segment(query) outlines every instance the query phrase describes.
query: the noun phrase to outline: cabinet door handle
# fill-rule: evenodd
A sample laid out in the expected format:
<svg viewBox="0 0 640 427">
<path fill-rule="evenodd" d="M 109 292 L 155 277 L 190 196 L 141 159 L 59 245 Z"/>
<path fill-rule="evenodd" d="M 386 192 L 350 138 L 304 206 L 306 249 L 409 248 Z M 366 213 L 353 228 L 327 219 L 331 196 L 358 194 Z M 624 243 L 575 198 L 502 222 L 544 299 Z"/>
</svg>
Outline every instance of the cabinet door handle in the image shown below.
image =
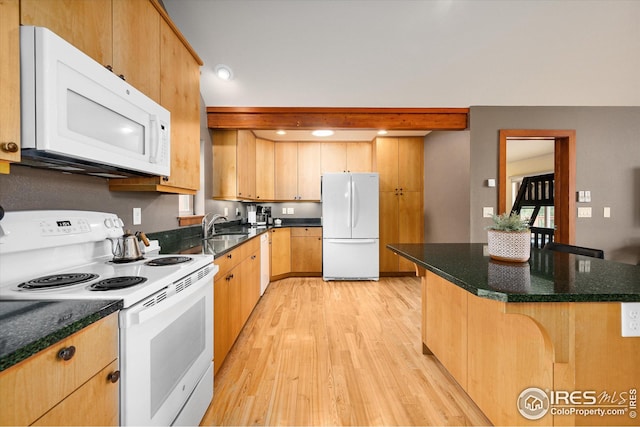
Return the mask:
<svg viewBox="0 0 640 427">
<path fill-rule="evenodd" d="M 229 259 L 233 258 L 232 257 L 232 254 L 228 254 L 227 257 Z"/>
<path fill-rule="evenodd" d="M 57 356 L 59 359 L 67 361 L 72 359 L 74 357 L 76 350 L 75 346 L 70 346 L 62 349 L 58 352 Z"/>
<path fill-rule="evenodd" d="M 109 382 L 114 383 L 118 382 L 120 377 L 120 371 L 118 370 L 115 371 L 108 374 L 107 379 Z"/>
<path fill-rule="evenodd" d="M 234 275 L 232 274 L 226 277 L 227 282 L 228 281 L 232 280 L 234 277 Z"/>
<path fill-rule="evenodd" d="M 256 255 L 254 255 L 252 256 L 251 257 L 252 260 L 256 259 Z"/>
<path fill-rule="evenodd" d="M 16 153 L 19 149 L 18 144 L 14 142 L 4 142 L 0 144 L 0 149 L 5 152 L 12 153 Z"/>
</svg>

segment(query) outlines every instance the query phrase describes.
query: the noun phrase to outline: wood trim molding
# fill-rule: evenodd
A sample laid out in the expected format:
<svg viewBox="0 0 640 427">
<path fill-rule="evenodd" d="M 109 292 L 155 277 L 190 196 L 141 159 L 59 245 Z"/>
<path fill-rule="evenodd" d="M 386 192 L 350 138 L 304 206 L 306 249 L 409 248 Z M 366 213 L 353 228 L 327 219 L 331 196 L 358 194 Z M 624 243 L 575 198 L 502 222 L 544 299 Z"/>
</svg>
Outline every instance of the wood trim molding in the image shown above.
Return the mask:
<svg viewBox="0 0 640 427">
<path fill-rule="evenodd" d="M 313 107 L 206 107 L 208 127 L 212 129 L 311 129 L 316 128 L 361 129 L 410 130 L 465 130 L 468 126 L 469 108 L 335 108 Z"/>
<path fill-rule="evenodd" d="M 503 190 L 507 187 L 506 166 L 506 154 L 507 140 L 513 138 L 534 139 L 553 138 L 555 142 L 554 154 L 555 190 L 555 220 L 556 228 L 554 240 L 560 243 L 575 244 L 575 220 L 576 202 L 575 198 L 576 184 L 576 130 L 545 130 L 537 129 L 533 130 L 519 129 L 502 129 L 499 130 L 498 213 L 506 212 L 506 197 Z"/>
</svg>

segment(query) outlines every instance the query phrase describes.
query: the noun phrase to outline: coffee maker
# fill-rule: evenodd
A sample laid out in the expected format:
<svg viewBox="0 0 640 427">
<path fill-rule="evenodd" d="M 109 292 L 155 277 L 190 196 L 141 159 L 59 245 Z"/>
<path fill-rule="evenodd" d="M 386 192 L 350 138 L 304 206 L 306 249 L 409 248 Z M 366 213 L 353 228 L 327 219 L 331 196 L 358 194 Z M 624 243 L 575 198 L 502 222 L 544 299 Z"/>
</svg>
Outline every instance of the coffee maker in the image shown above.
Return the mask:
<svg viewBox="0 0 640 427">
<path fill-rule="evenodd" d="M 271 207 L 259 206 L 257 206 L 256 222 L 258 226 L 263 226 L 270 225 L 271 223 Z"/>
</svg>

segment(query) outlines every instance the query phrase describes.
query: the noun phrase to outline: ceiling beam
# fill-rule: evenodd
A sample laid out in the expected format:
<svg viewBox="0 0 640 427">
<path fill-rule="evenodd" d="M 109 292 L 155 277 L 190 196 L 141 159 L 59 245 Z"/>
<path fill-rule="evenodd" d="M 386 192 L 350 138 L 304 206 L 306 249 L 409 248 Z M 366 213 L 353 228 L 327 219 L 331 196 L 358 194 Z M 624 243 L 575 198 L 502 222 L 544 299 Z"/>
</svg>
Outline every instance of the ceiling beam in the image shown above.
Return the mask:
<svg viewBox="0 0 640 427">
<path fill-rule="evenodd" d="M 468 126 L 468 108 L 335 108 L 313 107 L 206 107 L 208 127 L 214 129 L 313 129 L 321 128 L 340 129 L 374 129 L 397 130 L 465 130 Z"/>
</svg>

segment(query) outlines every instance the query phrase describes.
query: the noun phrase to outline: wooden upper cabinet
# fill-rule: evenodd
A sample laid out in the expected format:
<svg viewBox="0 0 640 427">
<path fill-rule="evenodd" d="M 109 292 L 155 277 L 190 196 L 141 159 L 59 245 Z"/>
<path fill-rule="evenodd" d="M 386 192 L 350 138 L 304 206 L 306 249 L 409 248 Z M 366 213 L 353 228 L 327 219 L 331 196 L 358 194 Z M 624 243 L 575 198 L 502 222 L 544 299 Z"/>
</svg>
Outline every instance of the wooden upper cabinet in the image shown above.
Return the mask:
<svg viewBox="0 0 640 427">
<path fill-rule="evenodd" d="M 321 169 L 322 173 L 349 172 L 368 172 L 372 171 L 372 142 L 350 141 L 352 142 L 325 142 L 321 143 Z"/>
<path fill-rule="evenodd" d="M 346 145 L 346 152 L 347 170 L 350 172 L 370 172 L 373 170 L 372 165 L 372 160 L 373 150 L 371 142 L 351 142 Z"/>
<path fill-rule="evenodd" d="M 116 74 L 124 76 L 126 81 L 156 102 L 160 103 L 160 27 L 161 17 L 149 0 L 113 0 L 113 58 L 111 62 L 113 70 Z"/>
<path fill-rule="evenodd" d="M 19 39 L 19 0 L 0 1 L 0 80 L 2 87 L 0 91 L 0 173 L 9 173 L 9 162 L 16 162 L 20 160 L 20 84 Z"/>
<path fill-rule="evenodd" d="M 275 199 L 274 189 L 275 191 L 274 177 L 275 170 L 274 163 L 274 154 L 275 146 L 274 142 L 266 139 L 256 138 L 256 165 L 255 169 L 256 181 L 256 200 L 264 200 L 266 201 Z"/>
<path fill-rule="evenodd" d="M 310 142 L 300 142 L 298 146 L 298 200 L 320 200 L 321 194 L 320 143 Z"/>
<path fill-rule="evenodd" d="M 274 152 L 275 176 L 275 200 L 297 200 L 298 196 L 298 142 L 279 142 L 275 144 Z"/>
<path fill-rule="evenodd" d="M 218 199 L 245 200 L 252 200 L 256 198 L 256 171 L 257 139 L 251 131 L 245 130 L 217 130 L 212 132 L 213 156 L 213 197 Z M 260 155 L 264 154 L 261 150 Z"/>
<path fill-rule="evenodd" d="M 103 65 L 111 67 L 115 74 L 123 76 L 127 82 L 157 102 L 160 102 L 160 15 L 150 0 L 77 0 L 73 1 L 61 0 L 21 0 L 21 24 L 26 25 L 33 25 L 46 27 Z"/>
<path fill-rule="evenodd" d="M 423 165 L 424 161 L 423 156 L 424 150 L 422 137 L 413 137 L 391 138 L 385 137 L 376 139 L 376 164 L 377 170 L 380 174 L 380 191 L 394 191 L 401 189 L 405 191 L 422 191 L 423 187 Z"/>
<path fill-rule="evenodd" d="M 253 200 L 256 196 L 256 137 L 251 131 L 243 130 L 239 130 L 237 140 L 237 198 Z"/>
<path fill-rule="evenodd" d="M 321 173 L 332 173 L 347 172 L 347 142 L 321 142 Z"/>
<path fill-rule="evenodd" d="M 46 27 L 103 65 L 113 65 L 113 39 L 112 0 L 77 0 L 73 1 L 63 0 L 20 0 L 21 24 Z"/>
</svg>

